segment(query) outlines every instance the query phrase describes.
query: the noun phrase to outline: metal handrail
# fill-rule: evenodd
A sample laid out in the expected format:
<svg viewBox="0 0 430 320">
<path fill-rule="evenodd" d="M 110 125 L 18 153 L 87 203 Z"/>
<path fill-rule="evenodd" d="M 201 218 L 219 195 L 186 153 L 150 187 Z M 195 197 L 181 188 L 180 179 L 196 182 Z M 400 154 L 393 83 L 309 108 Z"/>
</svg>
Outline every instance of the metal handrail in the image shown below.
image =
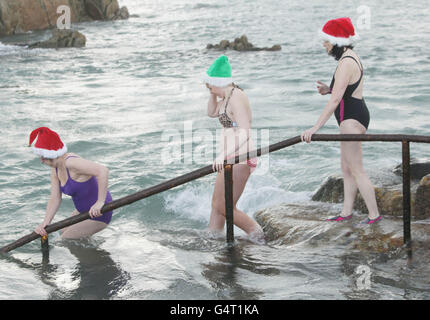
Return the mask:
<svg viewBox="0 0 430 320">
<path fill-rule="evenodd" d="M 404 243 L 409 244 L 411 239 L 410 230 L 410 212 L 411 208 L 410 185 L 410 151 L 409 142 L 424 143 L 430 143 L 430 136 L 410 135 L 392 135 L 384 134 L 380 135 L 364 134 L 314 134 L 311 141 L 368 141 L 391 142 L 402 142 L 403 188 L 403 203 L 404 239 Z M 227 234 L 227 242 L 234 242 L 233 227 L 233 211 L 232 164 L 237 164 L 245 159 L 249 159 L 277 151 L 302 142 L 300 136 L 297 136 L 235 157 L 233 163 L 233 158 L 224 162 L 226 212 Z M 212 165 L 207 166 L 135 193 L 113 201 L 104 205 L 101 211 L 103 213 L 117 209 L 135 202 L 213 173 Z M 51 233 L 66 227 L 81 222 L 90 218 L 88 211 L 49 225 L 45 227 L 46 233 Z M 38 233 L 33 232 L 0 249 L 0 253 L 6 253 L 41 237 Z"/>
</svg>

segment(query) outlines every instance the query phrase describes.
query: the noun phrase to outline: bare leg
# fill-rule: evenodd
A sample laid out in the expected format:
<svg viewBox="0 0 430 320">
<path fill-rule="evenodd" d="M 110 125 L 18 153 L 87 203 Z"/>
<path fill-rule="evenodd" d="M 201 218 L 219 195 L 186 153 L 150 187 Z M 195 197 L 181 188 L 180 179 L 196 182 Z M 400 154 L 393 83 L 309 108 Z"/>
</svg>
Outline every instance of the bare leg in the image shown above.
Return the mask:
<svg viewBox="0 0 430 320">
<path fill-rule="evenodd" d="M 347 144 L 350 142 L 341 142 L 341 167 L 343 175 L 344 181 L 344 204 L 341 216 L 345 217 L 351 215 L 352 213 L 354 203 L 358 189 L 355 179 L 348 165 L 346 158 L 345 151 L 346 153 L 346 148 L 345 144 Z"/>
<path fill-rule="evenodd" d="M 107 224 L 103 222 L 88 219 L 71 226 L 65 228 L 61 230 L 61 237 L 64 239 L 76 239 L 88 237 L 106 228 Z M 79 213 L 76 209 L 72 214 L 72 216 Z"/>
<path fill-rule="evenodd" d="M 209 224 L 209 229 L 215 231 L 221 231 L 224 229 L 225 221 L 225 207 L 223 210 L 223 205 L 219 203 L 224 201 L 224 172 L 222 171 L 217 173 L 217 175 L 212 198 L 211 212 Z"/>
<path fill-rule="evenodd" d="M 248 234 L 258 233 L 262 233 L 262 229 L 255 221 L 242 211 L 236 208 L 236 205 L 244 189 L 250 174 L 250 170 L 248 166 L 244 164 L 239 164 L 233 166 L 233 192 L 234 224 L 243 230 Z M 209 230 L 222 231 L 225 224 L 225 209 L 224 186 L 224 173 L 223 171 L 217 174 L 212 201 L 212 208 L 209 226 Z"/>
<path fill-rule="evenodd" d="M 350 180 L 350 175 L 354 177 L 355 184 L 358 188 L 362 197 L 363 197 L 369 213 L 369 219 L 374 219 L 380 215 L 377 206 L 374 188 L 363 167 L 362 158 L 362 149 L 360 141 L 354 141 L 352 142 L 342 142 L 341 146 L 342 162 L 343 166 L 348 169 L 344 171 L 344 182 L 345 196 L 344 209 L 343 213 L 347 213 L 351 207 L 351 211 L 355 196 L 352 198 L 353 193 L 357 193 L 353 184 Z M 357 121 L 350 119 L 342 122 L 341 125 L 341 134 L 365 134 L 365 128 Z M 345 180 L 345 171 L 347 175 Z"/>
</svg>

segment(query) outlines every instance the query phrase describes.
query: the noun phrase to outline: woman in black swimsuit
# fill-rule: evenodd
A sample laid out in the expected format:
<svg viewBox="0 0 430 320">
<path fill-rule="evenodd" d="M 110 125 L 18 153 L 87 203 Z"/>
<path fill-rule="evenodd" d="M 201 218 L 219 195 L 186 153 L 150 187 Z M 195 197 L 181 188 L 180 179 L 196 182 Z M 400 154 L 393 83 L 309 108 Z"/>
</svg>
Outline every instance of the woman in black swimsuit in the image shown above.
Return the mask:
<svg viewBox="0 0 430 320">
<path fill-rule="evenodd" d="M 327 22 L 321 31 L 321 35 L 324 41 L 324 46 L 329 54 L 333 56 L 339 62 L 330 86 L 318 81 L 318 92 L 323 95 L 331 93 L 331 97 L 315 125 L 301 134 L 302 141 L 310 142 L 313 134 L 323 127 L 330 117 L 334 113 L 342 134 L 365 134 L 369 124 L 370 119 L 368 110 L 362 94 L 363 90 L 363 68 L 359 58 L 353 50 L 353 42 L 358 37 L 355 33 L 354 28 L 349 18 L 339 18 Z M 368 218 L 362 223 L 371 224 L 381 219 L 377 206 L 374 188 L 362 165 L 362 149 L 360 140 L 351 142 L 341 142 L 341 164 L 344 180 L 344 206 L 340 215 L 326 220 L 331 221 L 339 221 L 351 219 L 355 197 L 358 189 L 365 202 L 368 210 Z"/>
</svg>

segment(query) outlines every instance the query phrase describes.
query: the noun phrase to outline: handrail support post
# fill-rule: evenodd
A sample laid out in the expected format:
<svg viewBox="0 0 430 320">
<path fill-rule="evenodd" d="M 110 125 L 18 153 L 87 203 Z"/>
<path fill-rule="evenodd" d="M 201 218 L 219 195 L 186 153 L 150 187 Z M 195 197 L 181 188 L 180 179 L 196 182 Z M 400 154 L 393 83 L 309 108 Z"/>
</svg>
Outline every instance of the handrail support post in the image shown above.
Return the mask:
<svg viewBox="0 0 430 320">
<path fill-rule="evenodd" d="M 409 250 L 411 247 L 411 194 L 410 171 L 410 143 L 406 140 L 402 140 L 402 165 L 403 187 L 403 228 L 404 242 Z"/>
<path fill-rule="evenodd" d="M 41 248 L 43 260 L 45 262 L 49 262 L 49 240 L 48 235 L 46 235 L 41 237 Z"/>
<path fill-rule="evenodd" d="M 224 167 L 224 175 L 225 197 L 225 202 L 226 224 L 226 241 L 230 244 L 234 242 L 234 232 L 233 209 L 234 211 L 233 204 L 233 164 L 226 164 Z"/>
</svg>

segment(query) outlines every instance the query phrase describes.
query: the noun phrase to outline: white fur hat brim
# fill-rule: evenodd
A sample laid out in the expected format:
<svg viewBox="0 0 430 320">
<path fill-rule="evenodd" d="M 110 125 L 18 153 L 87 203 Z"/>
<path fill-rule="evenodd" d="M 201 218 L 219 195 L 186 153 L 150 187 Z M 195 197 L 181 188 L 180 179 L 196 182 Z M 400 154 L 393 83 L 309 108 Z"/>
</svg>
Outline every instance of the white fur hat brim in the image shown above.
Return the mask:
<svg viewBox="0 0 430 320">
<path fill-rule="evenodd" d="M 206 73 L 204 73 L 202 77 L 203 82 L 218 87 L 224 87 L 232 83 L 233 83 L 233 81 L 232 77 L 211 77 Z"/>
<path fill-rule="evenodd" d="M 32 146 L 33 151 L 35 154 L 44 158 L 53 159 L 57 158 L 63 155 L 67 152 L 67 147 L 64 143 L 63 148 L 62 148 L 58 150 L 50 150 L 39 148 Z"/>
<path fill-rule="evenodd" d="M 330 35 L 326 33 L 321 30 L 319 30 L 319 36 L 322 40 L 329 41 L 332 45 L 345 46 L 355 44 L 360 37 L 357 33 L 353 36 L 351 36 L 347 38 L 339 37 L 335 37 Z"/>
</svg>

